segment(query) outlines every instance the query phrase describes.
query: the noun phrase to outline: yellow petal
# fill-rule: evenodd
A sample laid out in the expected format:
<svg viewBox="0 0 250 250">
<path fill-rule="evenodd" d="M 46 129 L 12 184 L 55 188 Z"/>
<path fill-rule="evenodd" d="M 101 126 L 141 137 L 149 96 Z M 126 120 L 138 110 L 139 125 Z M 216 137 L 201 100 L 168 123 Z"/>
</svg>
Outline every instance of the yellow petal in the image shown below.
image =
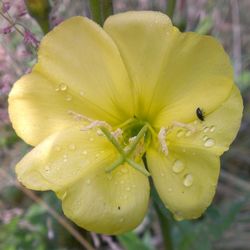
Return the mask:
<svg viewBox="0 0 250 250">
<path fill-rule="evenodd" d="M 128 12 L 109 17 L 104 26 L 105 30 L 109 33 L 117 45 L 133 82 L 138 116 L 147 119 L 157 127 L 166 126 L 174 120 L 183 121 L 187 121 L 195 116 L 195 111 L 197 107 L 203 108 L 208 112 L 215 109 L 221 102 L 227 98 L 231 90 L 233 77 L 232 68 L 228 57 L 221 46 L 214 38 L 193 33 L 180 33 L 171 23 L 168 17 L 161 13 L 155 12 Z"/>
<path fill-rule="evenodd" d="M 225 151 L 226 151 L 231 143 L 234 139 L 239 129 L 241 121 L 243 107 L 242 98 L 238 89 L 235 85 L 230 94 L 229 98 L 222 103 L 217 109 L 210 113 L 205 113 L 204 121 L 200 121 L 196 116 L 196 120 L 189 124 L 194 127 L 197 131 L 192 134 L 184 130 L 177 128 L 170 134 L 169 133 L 168 140 L 170 144 L 178 145 L 184 149 L 189 147 L 194 148 L 199 148 L 208 150 L 219 156 Z"/>
<path fill-rule="evenodd" d="M 54 190 L 63 203 L 63 209 L 66 215 L 77 224 L 82 227 L 91 231 L 108 234 L 116 234 L 131 230 L 139 224 L 145 215 L 147 209 L 149 196 L 149 185 L 147 177 L 130 166 L 125 164 L 118 167 L 110 173 L 106 173 L 106 168 L 110 166 L 118 157 L 118 152 L 108 140 L 105 136 L 98 135 L 96 131 L 80 131 L 79 127 L 67 129 L 52 135 L 37 146 L 20 161 L 16 167 L 16 171 L 19 181 L 28 188 L 36 190 Z"/>
<path fill-rule="evenodd" d="M 198 217 L 202 214 L 212 201 L 214 195 L 219 173 L 219 158 L 211 153 L 204 150 L 188 148 L 184 153 L 180 147 L 171 147 L 169 156 L 167 157 L 153 148 L 150 148 L 147 153 L 147 160 L 149 169 L 152 175 L 153 181 L 161 199 L 167 208 L 174 214 L 175 218 L 179 220 L 186 219 L 193 219 Z"/>
<path fill-rule="evenodd" d="M 81 131 L 79 126 L 74 128 L 66 129 L 54 134 L 47 138 L 27 154 L 16 166 L 16 171 L 19 181 L 23 183 L 28 188 L 36 190 L 48 190 L 50 189 L 56 191 L 71 185 L 76 181 L 83 176 L 88 168 L 93 168 L 97 165 L 102 167 L 109 166 L 118 156 L 117 150 L 112 145 L 104 136 L 100 136 L 94 131 Z"/>
<path fill-rule="evenodd" d="M 149 196 L 149 187 L 148 178 L 141 173 L 126 164 L 124 164 L 110 174 L 105 173 L 103 168 L 99 167 L 93 168 L 89 168 L 85 175 L 76 183 L 64 191 L 66 192 L 59 194 L 62 200 L 63 210 L 67 217 L 68 217 L 80 226 L 90 231 L 106 234 L 119 234 L 134 229 L 142 220 L 145 215 L 147 209 Z"/>
<path fill-rule="evenodd" d="M 110 37 L 96 24 L 87 18 L 79 17 L 74 17 L 65 21 L 45 36 L 41 43 L 38 54 L 38 62 L 29 76 L 25 76 L 16 83 L 10 94 L 9 105 L 10 103 L 10 116 L 14 127 L 19 136 L 29 143 L 35 145 L 52 133 L 67 127 L 71 124 L 70 117 L 66 118 L 66 113 L 69 108 L 74 111 L 81 107 L 81 113 L 96 120 L 104 120 L 112 124 L 120 123 L 133 115 L 133 104 L 130 83 L 126 70 L 120 56 L 118 49 Z M 59 100 L 61 101 L 54 108 L 54 104 Z M 61 113 L 64 108 L 65 113 Z M 18 107 L 26 108 L 24 110 Z"/>
</svg>

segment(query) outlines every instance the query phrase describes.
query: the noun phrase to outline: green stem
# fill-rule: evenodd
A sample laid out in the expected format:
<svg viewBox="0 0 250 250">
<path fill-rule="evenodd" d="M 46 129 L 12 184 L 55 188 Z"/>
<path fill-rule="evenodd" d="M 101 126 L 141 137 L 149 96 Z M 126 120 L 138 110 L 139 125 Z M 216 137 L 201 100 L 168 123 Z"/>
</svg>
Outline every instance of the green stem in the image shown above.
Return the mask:
<svg viewBox="0 0 250 250">
<path fill-rule="evenodd" d="M 102 0 L 89 0 L 91 15 L 92 20 L 99 24 L 100 25 L 102 25 L 103 24 L 102 17 L 101 3 L 99 2 Z"/>
<path fill-rule="evenodd" d="M 166 13 L 172 20 L 174 13 L 176 4 L 176 0 L 167 0 L 167 8 Z"/>
<path fill-rule="evenodd" d="M 171 217 L 169 213 L 159 196 L 151 179 L 150 183 L 151 189 L 151 195 L 153 202 L 154 207 L 158 216 L 161 229 L 162 236 L 164 243 L 164 249 L 167 250 L 172 250 L 174 249 L 173 244 L 171 233 L 171 227 L 172 223 L 171 221 Z M 146 167 L 147 167 L 147 162 L 145 157 L 144 156 L 143 160 Z"/>
<path fill-rule="evenodd" d="M 157 213 L 159 220 L 160 225 L 163 238 L 164 244 L 166 250 L 173 250 L 172 240 L 171 235 L 171 226 L 168 220 L 163 214 L 157 204 L 155 204 L 155 209 Z"/>
<path fill-rule="evenodd" d="M 109 16 L 113 14 L 113 1 L 111 0 L 102 0 L 101 2 L 102 6 L 102 10 L 103 24 L 104 22 Z"/>
</svg>

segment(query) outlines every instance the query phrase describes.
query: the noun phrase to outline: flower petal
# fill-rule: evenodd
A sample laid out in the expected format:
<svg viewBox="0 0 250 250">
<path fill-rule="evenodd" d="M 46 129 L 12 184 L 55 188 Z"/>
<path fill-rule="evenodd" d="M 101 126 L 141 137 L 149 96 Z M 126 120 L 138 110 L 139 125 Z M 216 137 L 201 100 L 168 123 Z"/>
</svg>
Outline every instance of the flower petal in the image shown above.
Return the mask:
<svg viewBox="0 0 250 250">
<path fill-rule="evenodd" d="M 146 118 L 157 127 L 166 126 L 174 120 L 185 122 L 195 116 L 195 111 L 197 107 L 203 108 L 208 112 L 215 109 L 220 103 L 228 97 L 232 87 L 233 71 L 228 57 L 221 46 L 214 38 L 207 36 L 203 36 L 193 33 L 180 33 L 171 23 L 168 17 L 161 13 L 155 12 L 128 12 L 109 17 L 105 23 L 104 27 L 116 43 L 134 84 L 138 117 Z"/>
<path fill-rule="evenodd" d="M 167 157 L 153 148 L 150 148 L 147 153 L 147 160 L 149 169 L 152 175 L 153 180 L 160 197 L 167 208 L 174 214 L 175 218 L 179 220 L 186 219 L 193 219 L 199 217 L 210 204 L 214 195 L 219 173 L 219 167 L 220 165 L 218 157 L 204 150 L 198 149 L 193 149 L 189 148 L 184 152 L 178 147 L 171 147 L 169 156 Z"/>
<path fill-rule="evenodd" d="M 208 114 L 205 113 L 204 121 L 199 121 L 197 117 L 195 121 L 189 125 L 193 126 L 196 130 L 195 134 L 186 133 L 182 133 L 180 129 L 176 128 L 173 132 L 169 134 L 168 139 L 170 144 L 178 145 L 184 149 L 187 148 L 199 148 L 208 150 L 219 156 L 225 151 L 226 151 L 231 143 L 234 139 L 239 129 L 241 121 L 243 107 L 242 98 L 238 89 L 236 86 L 234 86 L 227 100 L 226 100 L 214 111 Z M 184 134 L 180 137 L 180 133 Z"/>
<path fill-rule="evenodd" d="M 149 187 L 148 178 L 136 170 L 126 164 L 124 164 L 110 174 L 105 173 L 104 169 L 99 167 L 95 168 L 89 168 L 83 178 L 69 188 L 65 189 L 65 193 L 60 195 L 62 200 L 63 210 L 67 217 L 71 218 L 78 225 L 90 231 L 107 234 L 119 234 L 134 229 L 142 220 L 147 210 L 149 195 Z"/>
<path fill-rule="evenodd" d="M 81 109 L 81 113 L 96 120 L 104 120 L 112 124 L 117 124 L 125 120 L 133 115 L 133 103 L 129 78 L 116 46 L 110 37 L 96 24 L 92 21 L 82 17 L 74 17 L 67 20 L 46 35 L 41 43 L 38 54 L 38 62 L 33 69 L 31 74 L 20 79 L 14 86 L 10 94 L 10 116 L 16 131 L 24 140 L 33 145 L 37 144 L 47 136 L 54 132 L 67 127 L 71 124 L 70 115 L 66 120 L 66 114 L 61 112 L 64 108 L 66 113 L 69 108 L 74 111 Z M 60 101 L 54 109 L 54 103 L 58 102 L 59 98 Z M 18 107 L 25 107 L 25 112 Z M 57 110 L 58 106 L 61 106 L 61 110 Z M 45 123 L 44 121 L 45 116 L 47 118 Z"/>
<path fill-rule="evenodd" d="M 100 165 L 104 168 L 112 163 L 118 156 L 117 150 L 113 146 L 107 139 L 106 137 L 97 135 L 97 133 L 92 130 L 86 131 L 80 131 L 81 127 L 75 127 L 61 131 L 50 136 L 43 141 L 27 154 L 24 157 L 16 166 L 16 171 L 19 181 L 23 183 L 28 188 L 36 190 L 48 190 L 50 189 L 56 191 L 71 185 L 76 181 L 83 176 L 88 168 L 93 168 Z"/>
<path fill-rule="evenodd" d="M 118 167 L 110 173 L 106 173 L 106 168 L 110 166 L 118 157 L 118 152 L 105 136 L 100 136 L 94 131 L 80 131 L 80 127 L 74 127 L 54 134 L 47 138 L 23 158 L 16 166 L 16 171 L 19 181 L 27 187 L 36 190 L 54 190 L 63 203 L 63 209 L 66 215 L 77 224 L 91 231 L 109 234 L 116 234 L 131 230 L 139 224 L 143 218 L 147 210 L 149 195 L 149 187 L 148 178 L 127 164 L 122 165 Z"/>
</svg>

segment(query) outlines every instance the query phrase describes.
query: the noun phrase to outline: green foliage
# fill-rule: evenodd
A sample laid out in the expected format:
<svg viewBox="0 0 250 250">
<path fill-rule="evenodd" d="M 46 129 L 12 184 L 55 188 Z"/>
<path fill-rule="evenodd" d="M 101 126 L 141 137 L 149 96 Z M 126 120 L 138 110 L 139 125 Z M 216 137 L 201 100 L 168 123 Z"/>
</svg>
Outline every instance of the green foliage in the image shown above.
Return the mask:
<svg viewBox="0 0 250 250">
<path fill-rule="evenodd" d="M 117 237 L 119 241 L 124 248 L 128 250 L 139 250 L 137 249 L 144 250 L 153 250 L 153 248 L 149 246 L 146 242 L 142 240 L 133 232 L 128 232 L 128 233 L 121 235 Z M 145 236 L 148 237 L 148 235 Z M 146 237 L 145 239 L 147 239 Z"/>
</svg>

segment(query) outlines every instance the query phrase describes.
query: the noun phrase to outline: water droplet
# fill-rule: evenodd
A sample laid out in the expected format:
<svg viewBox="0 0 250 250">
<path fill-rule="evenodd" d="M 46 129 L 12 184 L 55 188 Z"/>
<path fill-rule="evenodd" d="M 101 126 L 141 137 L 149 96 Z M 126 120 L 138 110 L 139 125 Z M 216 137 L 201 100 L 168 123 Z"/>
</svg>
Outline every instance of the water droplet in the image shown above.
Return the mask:
<svg viewBox="0 0 250 250">
<path fill-rule="evenodd" d="M 187 174 L 185 177 L 183 182 L 184 186 L 188 187 L 192 186 L 193 182 L 193 176 L 191 174 Z"/>
<path fill-rule="evenodd" d="M 184 167 L 184 163 L 182 161 L 178 160 L 176 160 L 173 165 L 172 169 L 174 173 L 179 173 L 183 171 L 185 166 Z"/>
<path fill-rule="evenodd" d="M 215 130 L 215 126 L 213 124 L 210 128 L 210 132 L 214 132 Z"/>
<path fill-rule="evenodd" d="M 68 87 L 67 86 L 65 83 L 61 83 L 60 82 L 59 87 L 61 91 L 66 91 Z"/>
<path fill-rule="evenodd" d="M 100 130 L 102 129 L 98 129 L 96 133 L 97 133 L 98 136 L 103 136 L 104 135 L 102 131 Z"/>
<path fill-rule="evenodd" d="M 91 182 L 91 180 L 89 179 L 88 180 L 87 178 L 86 183 L 88 186 Z"/>
<path fill-rule="evenodd" d="M 209 127 L 206 127 L 202 130 L 206 133 L 209 131 Z"/>
<path fill-rule="evenodd" d="M 184 131 L 183 130 L 179 130 L 177 133 L 177 137 L 179 138 L 183 136 L 184 135 Z"/>
<path fill-rule="evenodd" d="M 213 139 L 209 138 L 205 141 L 204 146 L 207 147 L 213 147 L 215 145 L 215 141 Z"/>
<path fill-rule="evenodd" d="M 70 144 L 69 147 L 69 149 L 73 151 L 74 149 L 75 151 L 76 147 L 74 144 Z"/>
<path fill-rule="evenodd" d="M 208 136 L 206 135 L 203 136 L 203 141 L 206 141 L 208 138 Z"/>
<path fill-rule="evenodd" d="M 67 100 L 65 101 L 71 101 L 72 100 L 72 96 L 68 95 L 67 95 L 65 99 Z"/>
<path fill-rule="evenodd" d="M 188 130 L 185 134 L 186 137 L 190 136 L 192 134 L 191 130 Z"/>
<path fill-rule="evenodd" d="M 62 157 L 64 158 L 63 161 L 66 162 L 67 162 L 68 158 L 68 157 L 69 156 L 65 155 Z"/>
</svg>

